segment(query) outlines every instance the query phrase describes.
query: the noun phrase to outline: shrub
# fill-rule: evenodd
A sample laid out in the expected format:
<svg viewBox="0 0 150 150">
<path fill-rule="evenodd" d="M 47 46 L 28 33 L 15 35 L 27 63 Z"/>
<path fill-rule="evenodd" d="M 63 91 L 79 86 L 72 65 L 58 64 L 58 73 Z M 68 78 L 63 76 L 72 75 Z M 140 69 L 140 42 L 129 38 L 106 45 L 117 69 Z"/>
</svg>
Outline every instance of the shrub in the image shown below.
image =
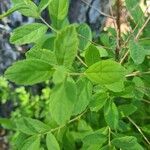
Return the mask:
<svg viewBox="0 0 150 150">
<path fill-rule="evenodd" d="M 2 18 L 17 10 L 26 16 L 35 18 L 43 23 L 33 23 L 21 26 L 14 30 L 10 38 L 10 42 L 15 45 L 32 44 L 32 48 L 26 53 L 26 58 L 16 62 L 6 70 L 5 77 L 16 84 L 27 85 L 32 85 L 49 80 L 53 83 L 47 105 L 41 108 L 46 109 L 46 113 L 40 118 L 30 114 L 27 118 L 22 115 L 11 121 L 14 126 L 13 128 L 17 134 L 13 142 L 13 149 L 24 150 L 36 150 L 40 149 L 57 150 L 61 149 L 72 150 L 78 149 L 93 150 L 117 149 L 128 150 L 141 150 L 149 147 L 150 143 L 148 139 L 149 133 L 149 126 L 148 124 L 149 116 L 150 80 L 149 76 L 150 72 L 149 49 L 149 37 L 148 22 L 150 17 L 146 17 L 140 7 L 139 3 L 135 0 L 126 0 L 126 6 L 131 15 L 130 20 L 131 27 L 133 31 L 121 36 L 119 14 L 117 14 L 117 30 L 110 28 L 107 31 L 100 34 L 100 40 L 97 42 L 92 42 L 92 33 L 87 24 L 69 24 L 67 17 L 69 1 L 65 0 L 41 0 L 38 6 L 33 2 L 29 0 L 19 1 L 13 0 L 15 6 L 0 16 Z M 42 17 L 40 13 L 48 7 L 51 20 L 51 24 L 48 24 Z"/>
</svg>

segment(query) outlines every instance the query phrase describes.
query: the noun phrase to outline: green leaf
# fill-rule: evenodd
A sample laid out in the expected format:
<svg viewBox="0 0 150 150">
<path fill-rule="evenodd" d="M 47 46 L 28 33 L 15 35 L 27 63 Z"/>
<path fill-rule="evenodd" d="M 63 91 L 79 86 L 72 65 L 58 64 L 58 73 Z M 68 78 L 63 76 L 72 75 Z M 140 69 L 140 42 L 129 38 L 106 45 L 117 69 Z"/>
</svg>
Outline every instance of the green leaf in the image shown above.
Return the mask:
<svg viewBox="0 0 150 150">
<path fill-rule="evenodd" d="M 107 100 L 107 102 L 104 107 L 104 117 L 107 124 L 113 129 L 117 129 L 119 120 L 119 117 L 118 110 L 115 104 L 112 100 Z"/>
<path fill-rule="evenodd" d="M 40 150 L 40 137 L 38 136 L 32 136 L 30 137 L 26 140 L 24 142 L 23 147 L 22 145 L 21 150 Z"/>
<path fill-rule="evenodd" d="M 16 123 L 17 127 L 17 129 L 23 133 L 31 135 L 44 133 L 50 130 L 50 127 L 48 126 L 44 123 L 38 120 L 29 118 L 23 118 L 19 119 Z"/>
<path fill-rule="evenodd" d="M 89 46 L 91 42 L 90 42 L 92 39 L 92 32 L 90 28 L 87 24 L 83 23 L 84 24 L 80 24 L 77 28 L 77 30 L 79 38 L 79 49 L 82 50 L 87 49 Z"/>
<path fill-rule="evenodd" d="M 149 135 L 150 135 L 150 124 L 146 125 L 143 125 L 145 126 L 141 127 L 142 130 Z"/>
<path fill-rule="evenodd" d="M 85 78 L 81 78 L 81 79 L 77 81 L 77 98 L 74 109 L 73 114 L 74 115 L 75 115 L 79 114 L 85 110 L 89 103 L 91 99 L 92 91 L 92 86 L 91 82 L 90 82 Z"/>
<path fill-rule="evenodd" d="M 32 50 L 33 49 L 29 50 L 26 54 L 26 58 L 29 59 L 38 59 L 43 61 L 47 63 L 52 65 L 56 65 L 57 64 L 56 57 L 54 53 L 54 52 L 51 51 L 46 49 L 34 49 Z"/>
<path fill-rule="evenodd" d="M 48 150 L 60 150 L 59 144 L 58 143 L 55 137 L 52 133 L 48 133 L 46 137 L 46 143 Z"/>
<path fill-rule="evenodd" d="M 29 136 L 23 133 L 19 133 L 15 135 L 12 140 L 13 145 L 15 145 L 15 148 L 18 150 L 20 150 L 21 149 L 23 145 L 25 140 L 27 140 L 27 139 Z"/>
<path fill-rule="evenodd" d="M 111 84 L 117 82 L 121 80 L 124 80 L 125 76 L 125 71 L 124 67 L 123 67 L 118 63 L 112 60 L 104 60 L 99 62 L 98 62 L 94 64 L 87 69 L 85 73 L 88 78 L 92 81 L 96 83 L 103 84 Z"/>
<path fill-rule="evenodd" d="M 70 118 L 73 110 L 74 109 L 74 105 L 76 101 L 77 97 L 76 87 L 75 83 L 71 80 L 65 80 L 64 82 L 56 86 L 53 91 L 51 95 L 50 102 L 50 111 L 53 118 L 59 125 L 65 124 Z"/>
<path fill-rule="evenodd" d="M 47 8 L 50 3 L 52 0 L 40 0 L 40 2 L 38 8 L 40 13 L 46 8 Z"/>
<path fill-rule="evenodd" d="M 136 65 L 138 65 L 142 63 L 143 63 L 143 62 L 145 58 L 146 53 L 144 48 L 136 42 L 132 40 L 131 40 L 129 44 L 129 48 L 131 57 Z"/>
<path fill-rule="evenodd" d="M 67 16 L 69 3 L 68 0 L 51 0 L 49 7 L 49 12 L 51 17 L 52 16 L 58 19 L 58 20 L 62 20 Z"/>
<path fill-rule="evenodd" d="M 55 28 L 55 29 L 60 31 L 62 29 L 66 27 L 70 24 L 68 18 L 67 17 L 62 20 L 59 20 L 53 16 L 51 16 L 52 27 Z"/>
<path fill-rule="evenodd" d="M 120 92 L 124 90 L 124 82 L 125 81 L 121 80 L 120 81 L 110 84 L 105 85 L 106 88 L 114 92 Z"/>
<path fill-rule="evenodd" d="M 125 136 L 123 137 L 119 137 L 112 140 L 112 144 L 117 147 L 122 149 L 123 150 L 130 150 L 128 149 L 133 150 L 145 150 L 137 143 L 137 139 L 135 137 L 131 136 Z"/>
<path fill-rule="evenodd" d="M 89 108 L 90 106 L 91 111 L 96 111 L 96 112 L 100 110 L 105 104 L 109 97 L 109 94 L 105 92 L 100 92 L 102 93 L 96 93 L 93 97 L 93 98 L 90 102 Z"/>
<path fill-rule="evenodd" d="M 7 129 L 11 129 L 12 130 L 16 128 L 15 123 L 14 124 L 13 120 L 5 118 L 0 118 L 0 124 L 3 128 Z"/>
<path fill-rule="evenodd" d="M 0 15 L 0 19 L 4 19 L 2 18 L 6 17 L 16 11 L 24 8 L 24 9 L 27 8 L 28 8 L 28 7 L 21 4 L 18 4 L 16 5 L 10 9 L 6 12 Z"/>
<path fill-rule="evenodd" d="M 108 53 L 107 50 L 102 47 L 98 46 L 96 46 L 99 51 L 100 55 L 100 57 L 108 57 Z"/>
<path fill-rule="evenodd" d="M 56 58 L 59 65 L 64 65 L 66 67 L 70 67 L 72 65 L 73 61 L 76 56 L 78 47 L 78 42 L 77 33 L 75 27 L 76 26 L 69 26 L 60 32 L 60 34 L 59 32 L 55 41 L 55 48 L 54 48 L 55 50 Z"/>
<path fill-rule="evenodd" d="M 102 149 L 99 150 L 115 150 L 117 149 L 113 146 L 111 145 L 107 145 L 100 148 Z"/>
<path fill-rule="evenodd" d="M 100 55 L 99 51 L 96 46 L 95 46 L 91 44 L 86 50 L 85 55 L 85 61 L 88 66 L 90 66 L 99 61 L 100 61 Z"/>
<path fill-rule="evenodd" d="M 104 46 L 106 46 L 110 47 L 111 46 L 110 43 L 110 36 L 109 38 L 108 33 L 101 33 L 100 38 L 100 40 Z"/>
<path fill-rule="evenodd" d="M 126 6 L 132 16 L 135 23 L 137 25 L 140 27 L 142 27 L 142 26 L 144 23 L 144 17 L 145 19 L 144 14 L 139 4 L 141 3 L 137 0 L 125 0 L 126 4 Z"/>
<path fill-rule="evenodd" d="M 103 145 L 107 140 L 107 136 L 102 133 L 101 130 L 98 130 L 88 135 L 83 138 L 83 142 L 84 146 L 90 146 L 99 145 L 99 147 Z"/>
<path fill-rule="evenodd" d="M 119 111 L 122 117 L 125 117 L 130 115 L 134 113 L 137 109 L 137 107 L 132 104 L 123 104 L 125 105 L 120 105 L 118 108 Z"/>
<path fill-rule="evenodd" d="M 45 62 L 38 59 L 28 59 L 30 60 L 25 60 L 19 61 L 15 63 L 10 67 L 6 70 L 5 75 L 6 78 L 18 84 L 29 85 L 31 85 L 42 82 L 49 79 L 51 76 L 53 72 L 52 66 L 49 64 Z"/>
<path fill-rule="evenodd" d="M 33 24 L 28 24 L 20 27 L 14 30 L 10 38 L 10 42 L 13 44 L 19 45 L 33 43 L 35 42 L 45 34 L 48 28 L 44 24 L 38 23 L 31 23 Z"/>
<path fill-rule="evenodd" d="M 38 8 L 35 4 L 35 3 L 30 0 L 12 0 L 14 5 L 15 6 L 21 4 L 19 5 L 23 5 L 21 6 L 25 8 L 20 9 L 19 12 L 25 16 L 29 17 L 38 18 L 40 17 L 40 15 L 38 11 Z"/>
<path fill-rule="evenodd" d="M 54 69 L 56 69 L 53 75 L 53 82 L 56 84 L 62 83 L 65 79 L 67 76 L 67 70 L 62 66 L 58 66 Z"/>
</svg>

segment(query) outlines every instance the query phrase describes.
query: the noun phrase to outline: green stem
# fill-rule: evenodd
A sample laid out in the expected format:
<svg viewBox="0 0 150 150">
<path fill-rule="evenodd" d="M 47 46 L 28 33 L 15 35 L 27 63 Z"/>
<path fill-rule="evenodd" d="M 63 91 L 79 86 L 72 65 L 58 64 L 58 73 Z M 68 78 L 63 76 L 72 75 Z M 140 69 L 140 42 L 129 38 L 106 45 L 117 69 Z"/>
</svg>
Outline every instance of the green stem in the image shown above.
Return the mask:
<svg viewBox="0 0 150 150">
<path fill-rule="evenodd" d="M 129 121 L 133 124 L 142 136 L 144 139 L 148 144 L 149 146 L 150 144 L 150 142 L 144 134 L 138 125 L 129 117 L 127 117 Z"/>
<path fill-rule="evenodd" d="M 81 76 L 86 74 L 83 73 L 68 73 L 68 75 L 73 76 Z"/>
<path fill-rule="evenodd" d="M 130 74 L 126 75 L 126 77 L 130 77 L 139 76 L 143 75 L 150 74 L 150 71 L 144 72 L 136 71 Z"/>
<path fill-rule="evenodd" d="M 43 19 L 41 15 L 40 17 L 41 21 L 46 25 L 53 31 L 56 33 L 57 33 L 59 32 L 55 29 L 49 24 L 44 20 L 44 17 Z"/>
<path fill-rule="evenodd" d="M 72 119 L 67 123 L 63 125 L 62 125 L 50 130 L 50 131 L 45 132 L 44 134 L 46 134 L 50 132 L 54 132 L 61 129 L 62 128 L 63 128 L 69 124 L 70 124 L 80 119 L 87 111 L 87 109 L 80 114 L 74 118 Z"/>
<path fill-rule="evenodd" d="M 86 67 L 88 67 L 86 63 L 79 57 L 81 56 L 76 55 L 77 59 Z"/>
<path fill-rule="evenodd" d="M 112 128 L 108 127 L 108 144 L 110 148 L 111 146 L 111 129 Z"/>
</svg>

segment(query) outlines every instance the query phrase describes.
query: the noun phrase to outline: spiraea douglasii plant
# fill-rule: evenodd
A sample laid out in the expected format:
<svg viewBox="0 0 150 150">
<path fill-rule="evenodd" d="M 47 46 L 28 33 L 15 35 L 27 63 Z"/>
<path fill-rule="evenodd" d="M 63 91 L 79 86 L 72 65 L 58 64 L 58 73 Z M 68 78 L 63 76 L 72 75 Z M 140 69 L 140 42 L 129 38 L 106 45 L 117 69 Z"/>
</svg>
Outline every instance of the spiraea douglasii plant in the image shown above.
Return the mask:
<svg viewBox="0 0 150 150">
<path fill-rule="evenodd" d="M 33 46 L 25 55 L 25 59 L 16 62 L 6 70 L 5 77 L 18 85 L 32 85 L 49 80 L 52 84 L 49 97 L 46 105 L 47 113 L 37 120 L 32 114 L 34 118 L 22 116 L 11 119 L 13 126 L 12 130 L 16 133 L 11 145 L 11 149 L 22 150 L 75 150 L 79 149 L 84 150 L 144 150 L 149 149 L 150 145 L 149 137 L 150 137 L 149 115 L 150 93 L 150 40 L 149 36 L 150 32 L 150 26 L 148 13 L 143 11 L 140 6 L 139 0 L 125 0 L 124 4 L 130 14 L 128 18 L 128 24 L 130 24 L 130 31 L 125 34 L 121 34 L 120 13 L 121 0 L 116 0 L 117 12 L 115 16 L 105 15 L 112 17 L 116 20 L 116 29 L 110 28 L 106 31 L 101 33 L 95 43 L 93 40 L 91 28 L 86 24 L 70 24 L 67 17 L 69 4 L 69 0 L 42 0 L 37 4 L 30 0 L 12 0 L 13 7 L 5 13 L 0 16 L 0 20 L 17 10 L 25 16 L 35 18 L 36 22 L 24 25 L 17 28 L 12 32 L 10 39 L 11 43 L 17 45 L 29 44 Z M 42 12 L 48 8 L 51 23 L 48 23 L 42 16 Z"/>
</svg>

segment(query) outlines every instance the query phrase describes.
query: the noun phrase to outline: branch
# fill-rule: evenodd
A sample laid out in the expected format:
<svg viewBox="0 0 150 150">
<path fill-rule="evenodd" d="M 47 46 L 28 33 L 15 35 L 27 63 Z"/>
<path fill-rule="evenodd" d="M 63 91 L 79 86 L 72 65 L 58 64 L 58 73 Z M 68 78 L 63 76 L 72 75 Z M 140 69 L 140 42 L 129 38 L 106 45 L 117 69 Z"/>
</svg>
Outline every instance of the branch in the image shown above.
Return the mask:
<svg viewBox="0 0 150 150">
<path fill-rule="evenodd" d="M 150 145 L 150 142 L 144 134 L 138 125 L 129 117 L 127 117 L 129 121 L 133 124 L 142 136 L 146 142 Z"/>
<path fill-rule="evenodd" d="M 59 32 L 56 30 L 49 24 L 44 20 L 45 19 L 40 16 L 41 21 L 46 25 L 53 31 L 57 33 Z"/>
<path fill-rule="evenodd" d="M 80 114 L 74 118 L 69 121 L 68 123 L 63 125 L 50 130 L 51 131 L 49 131 L 44 134 L 47 134 L 49 132 L 54 132 L 61 129 L 62 128 L 63 128 L 67 125 L 72 123 L 80 119 L 87 111 L 87 109 Z"/>
<path fill-rule="evenodd" d="M 88 67 L 86 63 L 77 55 L 76 54 L 77 59 L 86 67 Z"/>
<path fill-rule="evenodd" d="M 117 6 L 117 18 L 116 23 L 117 27 L 116 31 L 117 29 L 117 45 L 115 53 L 116 59 L 117 61 L 119 59 L 119 55 L 121 47 L 121 19 L 120 21 L 121 15 L 121 2 L 122 4 L 121 0 L 117 0 L 116 4 Z"/>
<path fill-rule="evenodd" d="M 85 0 L 81 0 L 81 1 L 90 7 L 94 9 L 99 13 L 104 16 L 114 19 L 116 19 L 116 18 L 105 13 L 101 11 L 87 2 Z"/>
</svg>

